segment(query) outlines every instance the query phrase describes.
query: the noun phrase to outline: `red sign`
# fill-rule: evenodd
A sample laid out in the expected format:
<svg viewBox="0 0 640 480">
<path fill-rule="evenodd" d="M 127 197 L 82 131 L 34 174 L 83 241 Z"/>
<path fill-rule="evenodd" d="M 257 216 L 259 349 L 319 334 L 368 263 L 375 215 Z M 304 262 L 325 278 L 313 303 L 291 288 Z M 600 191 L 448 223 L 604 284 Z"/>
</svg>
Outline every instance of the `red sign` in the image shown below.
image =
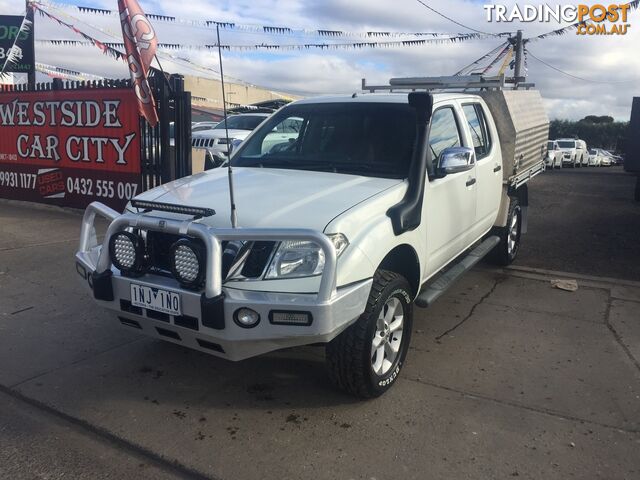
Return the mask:
<svg viewBox="0 0 640 480">
<path fill-rule="evenodd" d="M 140 191 L 140 127 L 135 94 L 130 89 L 84 89 L 35 92 L 14 92 L 0 93 L 0 197 L 43 202 L 83 208 L 92 201 L 99 200 L 120 210 L 132 196 Z"/>
</svg>

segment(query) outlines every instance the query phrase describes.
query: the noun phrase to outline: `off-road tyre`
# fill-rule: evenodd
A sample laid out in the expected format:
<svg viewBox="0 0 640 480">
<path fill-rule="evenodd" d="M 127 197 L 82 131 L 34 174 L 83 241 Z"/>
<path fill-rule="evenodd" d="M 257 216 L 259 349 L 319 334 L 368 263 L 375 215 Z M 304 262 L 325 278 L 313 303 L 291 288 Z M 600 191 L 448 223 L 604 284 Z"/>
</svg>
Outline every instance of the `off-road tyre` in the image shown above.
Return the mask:
<svg viewBox="0 0 640 480">
<path fill-rule="evenodd" d="M 507 266 L 513 262 L 517 255 L 520 245 L 522 225 L 522 211 L 517 197 L 510 197 L 510 202 L 506 226 L 504 227 L 495 227 L 491 233 L 499 237 L 500 241 L 488 255 L 488 260 L 492 263 L 499 266 Z M 510 237 L 513 241 L 512 245 L 509 243 Z"/>
<path fill-rule="evenodd" d="M 375 275 L 365 311 L 358 320 L 329 343 L 326 348 L 326 363 L 330 379 L 340 389 L 362 399 L 378 397 L 390 389 L 397 379 L 405 360 L 409 346 L 412 328 L 413 307 L 412 303 L 413 295 L 408 281 L 402 276 L 390 271 L 378 270 Z M 374 371 L 372 364 L 373 340 L 376 333 L 379 314 L 392 297 L 398 298 L 403 310 L 403 324 L 399 350 L 395 359 L 388 371 L 381 376 Z"/>
</svg>

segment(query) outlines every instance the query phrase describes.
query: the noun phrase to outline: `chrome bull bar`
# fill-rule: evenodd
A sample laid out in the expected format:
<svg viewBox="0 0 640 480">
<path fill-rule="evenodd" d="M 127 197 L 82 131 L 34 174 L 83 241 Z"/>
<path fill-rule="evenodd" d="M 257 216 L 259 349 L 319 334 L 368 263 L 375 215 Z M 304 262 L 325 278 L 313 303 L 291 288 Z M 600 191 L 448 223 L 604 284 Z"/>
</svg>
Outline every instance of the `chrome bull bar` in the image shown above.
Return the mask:
<svg viewBox="0 0 640 480">
<path fill-rule="evenodd" d="M 111 222 L 104 237 L 94 273 L 100 274 L 110 270 L 112 265 L 108 245 L 112 235 L 128 227 L 180 235 L 192 236 L 202 240 L 207 250 L 207 260 L 205 272 L 205 296 L 210 299 L 218 297 L 223 291 L 221 242 L 233 240 L 256 241 L 274 241 L 295 240 L 310 241 L 318 245 L 325 254 L 325 262 L 317 297 L 317 303 L 321 304 L 329 301 L 336 292 L 337 255 L 333 244 L 326 235 L 311 229 L 285 228 L 215 228 L 204 225 L 197 220 L 177 220 L 148 216 L 143 213 L 129 213 L 121 214 L 99 202 L 93 202 L 86 208 L 82 222 L 79 250 L 79 254 L 87 254 L 98 244 L 94 226 L 96 214 Z"/>
</svg>

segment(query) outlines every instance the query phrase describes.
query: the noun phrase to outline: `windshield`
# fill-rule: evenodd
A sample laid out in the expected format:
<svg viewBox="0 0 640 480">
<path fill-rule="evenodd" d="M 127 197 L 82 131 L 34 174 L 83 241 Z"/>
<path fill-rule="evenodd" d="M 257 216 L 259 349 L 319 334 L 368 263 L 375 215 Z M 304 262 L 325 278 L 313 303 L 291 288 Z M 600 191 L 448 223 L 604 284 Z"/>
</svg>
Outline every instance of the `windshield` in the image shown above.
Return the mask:
<svg viewBox="0 0 640 480">
<path fill-rule="evenodd" d="M 228 117 L 226 121 L 226 125 L 228 129 L 249 130 L 249 131 L 253 130 L 268 117 L 256 115 L 239 115 Z M 224 120 L 217 125 L 216 125 L 214 129 L 225 129 L 225 122 Z"/>
<path fill-rule="evenodd" d="M 549 141 L 547 147 L 548 150 L 553 150 L 554 148 L 554 143 L 553 141 Z"/>
<path fill-rule="evenodd" d="M 558 141 L 560 148 L 575 148 L 575 141 Z"/>
<path fill-rule="evenodd" d="M 321 103 L 296 105 L 285 108 L 274 115 L 242 145 L 233 157 L 232 164 L 236 166 L 274 168 L 300 169 L 396 178 L 406 178 L 411 160 L 416 130 L 416 111 L 407 104 L 385 103 Z"/>
</svg>

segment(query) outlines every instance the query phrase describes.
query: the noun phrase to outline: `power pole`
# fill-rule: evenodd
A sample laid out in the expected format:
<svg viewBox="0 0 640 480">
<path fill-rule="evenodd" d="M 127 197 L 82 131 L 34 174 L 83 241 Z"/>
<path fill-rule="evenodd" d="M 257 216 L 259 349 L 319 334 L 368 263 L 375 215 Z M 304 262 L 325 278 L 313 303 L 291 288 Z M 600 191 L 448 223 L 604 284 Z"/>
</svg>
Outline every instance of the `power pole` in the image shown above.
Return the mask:
<svg viewBox="0 0 640 480">
<path fill-rule="evenodd" d="M 518 30 L 515 39 L 511 39 L 514 41 L 515 59 L 515 66 L 514 71 L 515 83 L 514 88 L 517 89 L 521 79 L 522 66 L 524 54 L 523 45 L 524 47 L 522 30 Z"/>
<path fill-rule="evenodd" d="M 28 88 L 32 90 L 35 89 L 36 80 L 35 67 L 35 17 L 34 13 L 33 8 L 30 4 L 32 0 L 25 0 L 25 17 L 32 22 L 30 36 L 30 48 L 33 53 L 34 57 L 33 59 L 34 63 L 31 70 L 27 74 L 27 78 Z"/>
</svg>

